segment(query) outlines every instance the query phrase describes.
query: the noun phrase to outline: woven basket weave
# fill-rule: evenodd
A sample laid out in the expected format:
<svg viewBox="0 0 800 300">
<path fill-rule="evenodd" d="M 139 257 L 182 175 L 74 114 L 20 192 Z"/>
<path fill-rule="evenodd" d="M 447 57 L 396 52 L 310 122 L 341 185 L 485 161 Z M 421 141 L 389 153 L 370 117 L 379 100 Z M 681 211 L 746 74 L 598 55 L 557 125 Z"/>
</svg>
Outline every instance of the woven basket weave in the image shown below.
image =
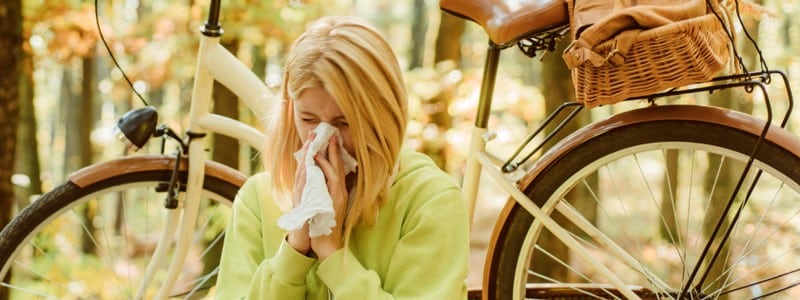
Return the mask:
<svg viewBox="0 0 800 300">
<path fill-rule="evenodd" d="M 606 65 L 596 67 L 589 63 L 585 63 L 572 70 L 572 78 L 575 85 L 577 100 L 588 107 L 614 103 L 630 98 L 652 94 L 667 89 L 707 81 L 724 68 L 728 60 L 729 52 L 728 48 L 729 40 L 726 31 L 714 14 L 707 14 L 702 16 L 643 31 L 638 36 L 626 58 L 624 65 L 617 67 Z M 593 50 L 605 57 L 612 48 L 613 40 L 598 44 Z"/>
</svg>

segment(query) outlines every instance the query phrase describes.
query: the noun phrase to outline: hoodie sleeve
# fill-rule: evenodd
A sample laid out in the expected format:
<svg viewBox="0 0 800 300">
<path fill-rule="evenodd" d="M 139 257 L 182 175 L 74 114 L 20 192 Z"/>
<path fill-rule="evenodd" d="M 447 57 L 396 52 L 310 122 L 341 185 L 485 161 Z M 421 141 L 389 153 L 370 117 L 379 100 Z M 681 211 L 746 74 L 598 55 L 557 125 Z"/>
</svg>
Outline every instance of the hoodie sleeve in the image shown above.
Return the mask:
<svg viewBox="0 0 800 300">
<path fill-rule="evenodd" d="M 305 299 L 306 291 L 305 281 L 307 274 L 316 260 L 305 256 L 292 248 L 285 240 L 285 234 L 270 226 L 262 225 L 261 202 L 273 200 L 269 193 L 263 191 L 266 185 L 263 176 L 255 176 L 248 180 L 239 192 L 233 205 L 231 218 L 225 237 L 218 278 L 216 295 L 216 299 Z"/>
<path fill-rule="evenodd" d="M 426 189 L 417 187 L 419 191 L 398 191 L 408 196 L 415 198 L 413 207 L 409 207 L 408 215 L 403 219 L 403 233 L 395 248 L 388 270 L 382 279 L 374 270 L 365 269 L 349 249 L 341 249 L 320 263 L 317 273 L 333 294 L 335 299 L 466 299 L 465 281 L 468 270 L 469 243 L 467 210 L 463 195 L 457 187 Z"/>
</svg>

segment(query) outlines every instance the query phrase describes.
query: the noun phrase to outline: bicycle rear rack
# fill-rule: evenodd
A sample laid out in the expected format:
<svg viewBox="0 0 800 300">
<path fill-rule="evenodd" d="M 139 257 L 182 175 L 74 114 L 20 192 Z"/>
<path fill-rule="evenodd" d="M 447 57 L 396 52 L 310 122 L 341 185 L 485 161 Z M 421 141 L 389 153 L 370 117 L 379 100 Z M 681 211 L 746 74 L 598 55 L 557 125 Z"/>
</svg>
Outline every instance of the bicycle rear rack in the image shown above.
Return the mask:
<svg viewBox="0 0 800 300">
<path fill-rule="evenodd" d="M 781 76 L 787 94 L 787 108 L 779 124 L 780 128 L 785 128 L 791 115 L 794 103 L 793 96 L 789 83 L 788 77 L 784 72 L 777 70 L 766 71 L 717 77 L 700 84 L 708 84 L 680 89 L 675 89 L 650 95 L 629 98 L 623 101 L 630 101 L 645 100 L 652 105 L 656 105 L 655 99 L 704 92 L 712 93 L 716 91 L 740 87 L 744 87 L 748 93 L 752 93 L 757 86 L 762 92 L 767 109 L 766 124 L 771 124 L 773 118 L 771 101 L 765 85 L 771 84 L 771 78 L 774 74 Z M 527 163 L 534 155 L 542 150 L 546 144 L 583 110 L 583 104 L 573 101 L 563 103 L 554 111 L 521 143 L 513 154 L 503 163 L 501 170 L 505 173 L 511 173 Z M 537 137 L 543 134 L 546 128 L 558 120 L 561 115 L 566 115 L 544 138 L 522 157 L 518 159 L 522 153 L 533 141 Z M 767 132 L 766 126 L 761 136 L 762 140 Z"/>
</svg>

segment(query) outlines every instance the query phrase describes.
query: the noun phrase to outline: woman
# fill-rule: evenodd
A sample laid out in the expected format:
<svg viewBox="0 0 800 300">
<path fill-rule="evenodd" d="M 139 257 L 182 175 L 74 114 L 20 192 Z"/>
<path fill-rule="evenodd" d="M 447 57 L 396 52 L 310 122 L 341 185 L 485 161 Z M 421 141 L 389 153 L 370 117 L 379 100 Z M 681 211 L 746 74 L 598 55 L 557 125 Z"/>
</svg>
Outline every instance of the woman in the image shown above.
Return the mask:
<svg viewBox="0 0 800 300">
<path fill-rule="evenodd" d="M 407 101 L 399 65 L 388 43 L 374 28 L 354 17 L 325 17 L 311 24 L 289 49 L 281 91 L 283 99 L 268 129 L 273 134 L 264 151 L 267 172 L 253 176 L 242 188 L 234 204 L 232 219 L 226 233 L 217 289 L 217 299 L 296 299 L 465 299 L 469 244 L 467 206 L 456 182 L 425 156 L 403 146 L 407 117 Z M 335 212 L 336 224 L 329 235 L 310 237 L 307 224 L 300 229 L 287 232 L 276 224 L 281 215 L 300 203 L 306 176 L 306 167 L 293 158 L 295 151 L 304 156 L 315 136 L 312 132 L 322 122 L 332 124 L 339 131 L 327 143 L 327 155 L 314 155 L 313 160 L 323 173 Z M 344 173 L 341 150 L 356 158 L 357 166 L 354 172 Z"/>
</svg>

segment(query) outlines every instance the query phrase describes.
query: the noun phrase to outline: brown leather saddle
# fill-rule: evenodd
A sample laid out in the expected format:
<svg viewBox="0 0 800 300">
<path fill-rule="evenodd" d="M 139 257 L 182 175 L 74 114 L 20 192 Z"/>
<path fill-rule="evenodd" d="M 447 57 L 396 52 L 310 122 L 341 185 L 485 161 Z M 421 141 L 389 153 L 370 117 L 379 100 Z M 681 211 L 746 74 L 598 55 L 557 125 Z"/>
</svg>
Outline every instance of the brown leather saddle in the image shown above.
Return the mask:
<svg viewBox="0 0 800 300">
<path fill-rule="evenodd" d="M 441 0 L 439 4 L 441 9 L 456 16 L 473 21 L 481 26 L 486 32 L 493 43 L 502 45 L 516 42 L 521 39 L 534 34 L 569 24 L 569 16 L 566 0 Z"/>
</svg>

